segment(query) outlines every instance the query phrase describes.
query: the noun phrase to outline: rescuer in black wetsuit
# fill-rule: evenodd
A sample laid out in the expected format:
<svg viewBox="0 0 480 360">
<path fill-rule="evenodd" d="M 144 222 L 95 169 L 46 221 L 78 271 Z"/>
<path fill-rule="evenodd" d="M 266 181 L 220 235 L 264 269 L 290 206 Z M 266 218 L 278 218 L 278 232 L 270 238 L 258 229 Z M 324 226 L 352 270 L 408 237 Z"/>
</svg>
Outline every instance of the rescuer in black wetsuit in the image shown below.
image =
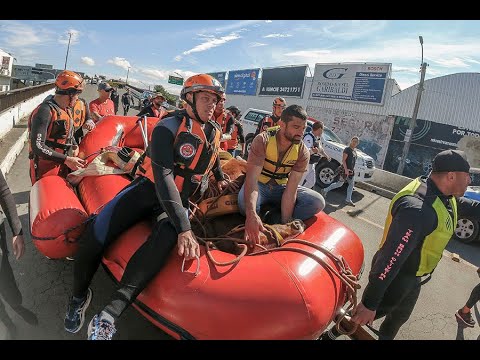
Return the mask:
<svg viewBox="0 0 480 360">
<path fill-rule="evenodd" d="M 85 311 L 91 301 L 92 293 L 89 285 L 100 263 L 104 250 L 123 232 L 138 222 L 154 214 L 156 210 L 167 215 L 155 223 L 151 234 L 146 241 L 131 258 L 124 271 L 119 288 L 113 295 L 110 303 L 90 321 L 88 338 L 94 340 L 110 340 L 115 332 L 114 322 L 135 299 L 164 265 L 174 247 L 178 245 L 178 255 L 188 260 L 200 256 L 199 246 L 191 229 L 187 210 L 189 206 L 188 202 L 191 197 L 206 190 L 210 171 L 212 170 L 220 190 L 229 185 L 221 170 L 218 155 L 221 133 L 221 129 L 211 119 L 217 102 L 223 92 L 220 83 L 209 75 L 201 74 L 187 79 L 181 92 L 181 98 L 186 101 L 186 109 L 175 113 L 157 124 L 153 131 L 148 153 L 137 169 L 137 178 L 106 205 L 85 231 L 80 242 L 80 248 L 75 258 L 73 294 L 65 318 L 65 330 L 74 333 L 80 329 L 83 323 Z"/>
<path fill-rule="evenodd" d="M 8 255 L 7 238 L 5 224 L 2 218 L 2 214 L 0 214 L 0 322 L 3 322 L 9 333 L 11 338 L 15 338 L 16 334 L 16 327 L 7 313 L 4 305 L 2 299 L 8 303 L 12 309 L 16 312 L 28 323 L 34 325 L 39 324 L 36 315 L 22 306 L 22 295 L 17 286 L 12 269 L 9 262 Z M 17 261 L 22 257 L 25 251 L 25 247 L 21 222 L 18 216 L 14 198 L 7 183 L 2 171 L 0 169 L 0 205 L 8 221 L 13 235 L 12 242 L 12 247 L 14 255 Z"/>
<path fill-rule="evenodd" d="M 428 178 L 417 178 L 400 191 L 392 200 L 387 216 L 383 237 L 379 249 L 373 257 L 369 280 L 363 294 L 362 300 L 351 320 L 360 325 L 371 324 L 374 319 L 386 316 L 379 330 L 380 334 L 379 339 L 394 339 L 400 328 L 410 317 L 420 293 L 422 277 L 429 275 L 433 272 L 441 258 L 442 254 L 456 227 L 458 215 L 480 218 L 480 202 L 461 197 L 470 183 L 469 166 L 465 154 L 457 150 L 447 150 L 437 154 L 433 161 L 432 172 Z"/>
</svg>

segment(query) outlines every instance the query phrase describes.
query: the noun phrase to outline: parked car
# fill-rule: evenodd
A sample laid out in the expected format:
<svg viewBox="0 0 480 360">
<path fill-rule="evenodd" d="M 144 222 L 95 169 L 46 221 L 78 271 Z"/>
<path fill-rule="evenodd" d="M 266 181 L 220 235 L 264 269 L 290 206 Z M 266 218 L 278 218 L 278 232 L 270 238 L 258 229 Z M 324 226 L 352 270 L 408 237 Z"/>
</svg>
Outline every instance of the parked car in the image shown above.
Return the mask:
<svg viewBox="0 0 480 360">
<path fill-rule="evenodd" d="M 468 217 L 458 218 L 457 226 L 454 233 L 454 238 L 464 243 L 471 243 L 480 241 L 479 232 L 480 219 L 472 218 Z M 480 201 L 480 186 L 469 186 L 465 192 L 464 197 L 475 200 Z"/>
<path fill-rule="evenodd" d="M 252 142 L 259 122 L 265 117 L 271 114 L 271 112 L 258 109 L 250 108 L 244 112 L 239 121 L 242 125 L 245 139 L 245 156 L 248 156 Z"/>
<path fill-rule="evenodd" d="M 320 188 L 325 188 L 334 182 L 338 181 L 341 173 L 337 173 L 337 169 L 342 163 L 344 149 L 349 145 L 345 145 L 341 140 L 332 130 L 325 126 L 322 136 L 322 145 L 327 155 L 331 157 L 331 162 L 324 159 L 315 165 L 316 183 Z M 367 182 L 370 181 L 375 170 L 375 166 L 374 159 L 365 153 L 356 148 L 357 158 L 354 169 L 355 173 L 355 181 Z M 316 120 L 310 117 L 307 123 L 310 127 Z"/>
</svg>

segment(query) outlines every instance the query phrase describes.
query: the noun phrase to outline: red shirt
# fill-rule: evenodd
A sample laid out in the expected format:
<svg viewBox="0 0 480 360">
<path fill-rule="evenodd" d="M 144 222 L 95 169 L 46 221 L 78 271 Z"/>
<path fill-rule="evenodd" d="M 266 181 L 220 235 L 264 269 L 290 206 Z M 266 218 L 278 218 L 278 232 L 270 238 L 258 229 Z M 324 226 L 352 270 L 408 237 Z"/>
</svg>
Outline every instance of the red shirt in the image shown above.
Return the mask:
<svg viewBox="0 0 480 360">
<path fill-rule="evenodd" d="M 89 103 L 89 107 L 90 113 L 97 112 L 100 116 L 115 115 L 114 105 L 113 101 L 109 98 L 105 101 L 102 104 L 98 98 Z"/>
</svg>

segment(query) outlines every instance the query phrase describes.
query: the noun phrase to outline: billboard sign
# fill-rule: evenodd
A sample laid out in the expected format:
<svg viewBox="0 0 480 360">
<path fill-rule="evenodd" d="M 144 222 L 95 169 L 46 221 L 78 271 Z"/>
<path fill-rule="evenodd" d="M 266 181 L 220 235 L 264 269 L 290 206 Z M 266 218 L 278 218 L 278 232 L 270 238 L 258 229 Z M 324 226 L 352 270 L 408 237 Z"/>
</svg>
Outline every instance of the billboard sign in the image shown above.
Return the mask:
<svg viewBox="0 0 480 360">
<path fill-rule="evenodd" d="M 378 105 L 383 105 L 386 84 L 391 72 L 391 64 L 387 63 L 377 64 L 379 63 L 339 63 L 337 64 L 316 64 L 312 86 L 311 88 L 310 99 L 323 99 L 366 103 Z"/>
<path fill-rule="evenodd" d="M 262 69 L 262 79 L 260 87 L 259 95 L 271 96 L 294 97 L 302 97 L 304 86 L 305 76 L 307 65 L 300 66 L 294 66 L 275 68 L 266 68 Z"/>
<path fill-rule="evenodd" d="M 206 74 L 210 75 L 219 81 L 223 88 L 225 88 L 226 80 L 226 72 L 216 72 L 214 73 L 208 73 Z"/>
<path fill-rule="evenodd" d="M 241 70 L 229 71 L 227 84 L 226 89 L 226 94 L 245 95 L 251 95 L 255 96 L 257 87 L 258 77 L 260 69 L 249 69 L 245 70 Z"/>
</svg>

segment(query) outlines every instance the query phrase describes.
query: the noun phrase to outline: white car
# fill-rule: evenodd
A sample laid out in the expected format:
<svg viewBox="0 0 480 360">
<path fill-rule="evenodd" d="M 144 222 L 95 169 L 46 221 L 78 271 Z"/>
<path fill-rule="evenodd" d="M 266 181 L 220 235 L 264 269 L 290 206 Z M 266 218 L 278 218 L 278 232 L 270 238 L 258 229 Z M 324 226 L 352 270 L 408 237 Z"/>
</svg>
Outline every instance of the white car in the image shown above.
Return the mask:
<svg viewBox="0 0 480 360">
<path fill-rule="evenodd" d="M 332 130 L 325 126 L 322 138 L 322 145 L 325 151 L 332 159 L 329 163 L 325 158 L 316 164 L 316 183 L 320 188 L 324 188 L 338 180 L 339 176 L 336 171 L 342 162 L 343 154 L 343 150 L 347 147 Z M 246 146 L 246 156 L 248 153 L 256 130 L 259 122 L 266 116 L 272 113 L 261 109 L 250 108 L 245 111 L 240 119 L 244 131 Z M 365 182 L 370 181 L 375 170 L 374 159 L 357 148 L 357 160 L 355 166 L 355 180 Z M 309 117 L 307 123 L 307 132 L 316 119 Z"/>
<path fill-rule="evenodd" d="M 478 219 L 471 217 L 459 217 L 458 219 L 457 226 L 454 233 L 454 238 L 464 243 L 478 243 L 480 240 L 479 236 L 480 230 L 480 224 Z M 480 201 L 480 186 L 469 186 L 465 192 L 464 197 L 473 200 Z"/>
</svg>

